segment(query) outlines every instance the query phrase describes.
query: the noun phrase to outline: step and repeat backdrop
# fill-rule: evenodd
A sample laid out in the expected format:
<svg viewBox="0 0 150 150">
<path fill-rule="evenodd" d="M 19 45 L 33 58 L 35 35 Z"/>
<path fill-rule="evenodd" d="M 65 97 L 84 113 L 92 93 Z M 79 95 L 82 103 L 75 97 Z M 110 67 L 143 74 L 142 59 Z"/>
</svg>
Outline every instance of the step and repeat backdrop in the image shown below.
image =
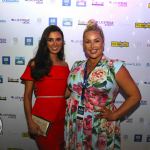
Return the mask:
<svg viewBox="0 0 150 150">
<path fill-rule="evenodd" d="M 37 150 L 34 140 L 29 137 L 24 113 L 23 102 L 23 96 L 24 86 L 21 82 L 20 77 L 24 70 L 28 62 L 35 54 L 40 37 L 43 31 L 48 25 L 55 24 L 59 26 L 63 30 L 65 37 L 65 56 L 70 68 L 75 60 L 85 59 L 82 47 L 82 37 L 83 31 L 88 20 L 92 18 L 98 21 L 98 24 L 103 28 L 105 36 L 105 55 L 112 58 L 120 59 L 126 62 L 126 66 L 136 82 L 142 94 L 142 99 L 139 107 L 133 111 L 130 115 L 126 116 L 121 123 L 122 139 L 122 150 L 150 150 L 150 0 L 0 0 L 0 150 Z M 123 101 L 122 95 L 118 95 L 115 105 L 119 106 Z"/>
</svg>

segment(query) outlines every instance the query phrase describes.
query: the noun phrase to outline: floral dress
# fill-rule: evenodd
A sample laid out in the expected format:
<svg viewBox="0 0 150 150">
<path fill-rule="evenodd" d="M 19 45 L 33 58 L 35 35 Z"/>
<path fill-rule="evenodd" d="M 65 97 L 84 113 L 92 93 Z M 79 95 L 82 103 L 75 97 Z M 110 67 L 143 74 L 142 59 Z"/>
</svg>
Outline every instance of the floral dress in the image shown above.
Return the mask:
<svg viewBox="0 0 150 150">
<path fill-rule="evenodd" d="M 84 76 L 86 61 L 76 61 L 73 66 L 70 73 L 68 80 L 68 85 L 71 91 L 72 91 L 71 95 L 67 100 L 67 106 L 65 122 L 65 133 L 66 149 L 73 150 L 120 150 L 120 132 L 119 121 L 108 121 L 104 119 L 96 117 L 100 112 L 94 110 L 100 110 L 104 106 L 113 111 L 117 109 L 114 104 L 116 96 L 117 96 L 119 88 L 117 84 L 115 79 L 115 75 L 124 63 L 118 60 L 113 60 L 103 56 L 94 69 L 90 73 L 87 78 L 87 85 L 84 91 L 84 100 L 83 104 L 81 99 L 83 90 Z M 79 107 L 83 107 L 83 111 L 82 118 L 78 117 Z"/>
</svg>

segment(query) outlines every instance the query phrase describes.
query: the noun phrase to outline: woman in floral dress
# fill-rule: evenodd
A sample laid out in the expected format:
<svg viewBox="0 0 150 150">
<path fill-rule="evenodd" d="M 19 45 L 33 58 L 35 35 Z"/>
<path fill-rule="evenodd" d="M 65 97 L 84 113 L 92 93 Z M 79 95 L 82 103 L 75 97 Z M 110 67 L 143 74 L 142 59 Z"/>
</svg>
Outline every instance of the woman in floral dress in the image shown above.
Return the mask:
<svg viewBox="0 0 150 150">
<path fill-rule="evenodd" d="M 67 100 L 66 120 L 65 125 L 65 131 L 66 149 L 71 150 L 121 150 L 120 137 L 120 132 L 119 119 L 124 116 L 132 109 L 138 104 L 141 98 L 140 92 L 134 81 L 125 67 L 123 62 L 118 60 L 113 60 L 107 57 L 103 54 L 104 44 L 104 37 L 102 29 L 98 26 L 96 21 L 90 19 L 89 21 L 83 35 L 83 45 L 84 51 L 87 57 L 87 60 L 80 61 L 76 61 L 72 67 L 68 80 L 68 88 L 70 92 L 70 96 Z M 118 108 L 115 107 L 114 103 L 117 95 L 120 89 L 126 94 L 125 102 Z"/>
</svg>

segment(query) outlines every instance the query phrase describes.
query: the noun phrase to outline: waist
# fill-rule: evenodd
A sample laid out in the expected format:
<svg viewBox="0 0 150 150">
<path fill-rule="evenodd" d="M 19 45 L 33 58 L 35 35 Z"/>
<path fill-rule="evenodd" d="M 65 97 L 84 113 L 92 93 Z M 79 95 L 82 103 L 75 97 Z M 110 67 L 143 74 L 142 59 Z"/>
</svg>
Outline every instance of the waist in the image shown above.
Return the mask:
<svg viewBox="0 0 150 150">
<path fill-rule="evenodd" d="M 59 95 L 55 95 L 51 96 L 36 96 L 36 98 L 65 98 L 65 96 Z"/>
</svg>

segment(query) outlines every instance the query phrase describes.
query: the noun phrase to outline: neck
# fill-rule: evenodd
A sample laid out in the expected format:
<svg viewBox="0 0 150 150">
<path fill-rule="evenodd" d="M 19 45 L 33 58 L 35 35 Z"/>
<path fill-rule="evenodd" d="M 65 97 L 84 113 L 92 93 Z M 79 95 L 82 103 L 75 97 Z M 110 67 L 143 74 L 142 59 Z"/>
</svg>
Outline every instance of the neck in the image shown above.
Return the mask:
<svg viewBox="0 0 150 150">
<path fill-rule="evenodd" d="M 87 64 L 87 65 L 91 67 L 95 67 L 100 60 L 101 60 L 102 56 L 95 59 L 89 58 L 88 57 Z"/>
<path fill-rule="evenodd" d="M 60 61 L 58 57 L 57 56 L 57 55 L 52 54 L 51 53 L 50 58 L 53 64 L 55 64 Z"/>
</svg>

